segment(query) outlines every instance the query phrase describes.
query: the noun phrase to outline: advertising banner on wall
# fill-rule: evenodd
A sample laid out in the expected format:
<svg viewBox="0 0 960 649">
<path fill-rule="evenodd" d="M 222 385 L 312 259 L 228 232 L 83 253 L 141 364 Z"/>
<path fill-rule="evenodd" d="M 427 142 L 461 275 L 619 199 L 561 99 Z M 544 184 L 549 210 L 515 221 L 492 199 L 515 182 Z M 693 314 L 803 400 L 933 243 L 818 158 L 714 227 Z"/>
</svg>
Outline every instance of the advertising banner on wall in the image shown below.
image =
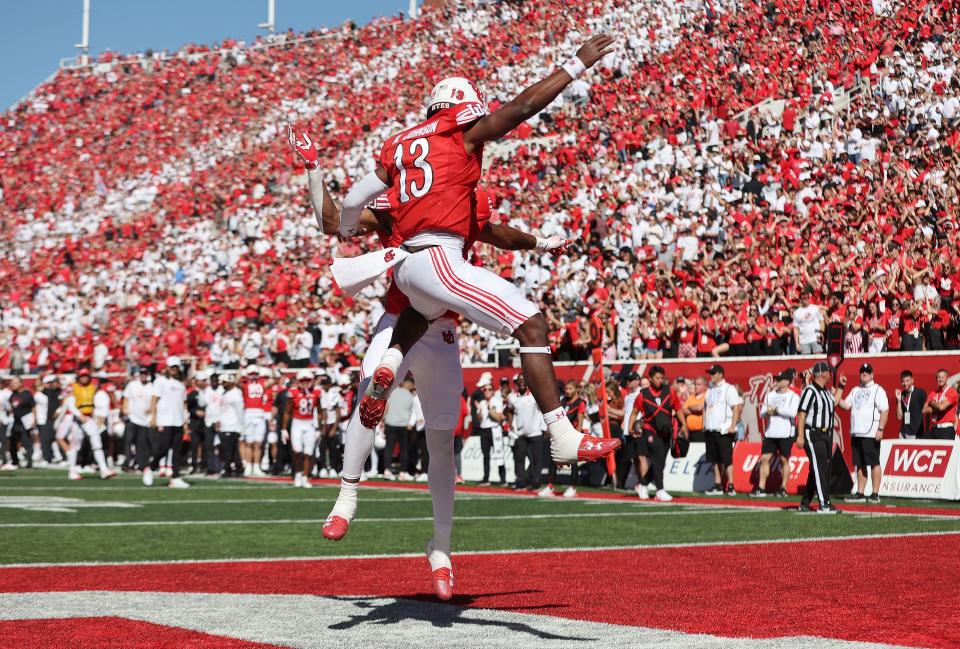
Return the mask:
<svg viewBox="0 0 960 649">
<path fill-rule="evenodd" d="M 960 441 L 912 440 L 884 440 L 881 444 L 880 464 L 882 471 L 880 494 L 886 496 L 956 500 L 960 499 Z"/>
</svg>

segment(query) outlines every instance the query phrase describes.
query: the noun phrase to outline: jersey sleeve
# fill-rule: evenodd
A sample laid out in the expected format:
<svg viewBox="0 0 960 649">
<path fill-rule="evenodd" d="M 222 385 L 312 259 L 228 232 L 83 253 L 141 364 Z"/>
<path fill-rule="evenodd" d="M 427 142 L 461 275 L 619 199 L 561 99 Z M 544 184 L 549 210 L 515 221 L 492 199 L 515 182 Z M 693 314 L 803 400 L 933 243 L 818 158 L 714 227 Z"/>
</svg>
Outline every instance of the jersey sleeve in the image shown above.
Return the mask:
<svg viewBox="0 0 960 649">
<path fill-rule="evenodd" d="M 444 118 L 451 121 L 451 126 L 460 130 L 464 130 L 482 117 L 486 116 L 487 112 L 482 104 L 474 102 L 468 102 L 455 105 L 445 110 L 448 115 Z"/>
</svg>

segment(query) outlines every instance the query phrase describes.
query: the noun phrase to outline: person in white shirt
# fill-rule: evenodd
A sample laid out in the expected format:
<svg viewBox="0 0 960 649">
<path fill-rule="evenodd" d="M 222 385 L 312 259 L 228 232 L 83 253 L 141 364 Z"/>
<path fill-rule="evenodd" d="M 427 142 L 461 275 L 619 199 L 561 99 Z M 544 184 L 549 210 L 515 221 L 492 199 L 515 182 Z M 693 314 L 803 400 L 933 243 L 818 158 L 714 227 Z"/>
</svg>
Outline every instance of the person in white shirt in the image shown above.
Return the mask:
<svg viewBox="0 0 960 649">
<path fill-rule="evenodd" d="M 879 491 L 881 478 L 880 455 L 880 443 L 889 414 L 889 402 L 885 390 L 874 381 L 874 372 L 871 364 L 865 363 L 860 368 L 860 384 L 853 388 L 848 396 L 839 402 L 839 407 L 851 411 L 851 435 L 853 462 L 857 470 L 857 493 L 846 500 L 854 502 L 863 501 L 868 469 L 871 473 L 872 489 L 871 502 L 879 502 Z"/>
<path fill-rule="evenodd" d="M 515 436 L 514 444 L 515 482 L 512 488 L 532 491 L 540 491 L 543 451 L 542 444 L 543 436 L 546 426 L 541 413 L 533 396 L 529 391 L 522 375 L 517 375 L 514 379 L 517 390 L 509 395 L 508 403 L 513 412 L 511 434 Z"/>
<path fill-rule="evenodd" d="M 149 464 L 151 456 L 152 433 L 150 429 L 150 416 L 153 394 L 150 378 L 149 368 L 141 365 L 137 376 L 126 385 L 122 394 L 121 410 L 126 420 L 124 439 L 124 450 L 126 457 L 124 464 L 125 468 L 135 468 L 140 471 L 149 471 Z"/>
<path fill-rule="evenodd" d="M 320 381 L 321 394 L 318 413 L 320 421 L 320 437 L 318 447 L 318 477 L 323 478 L 335 478 L 339 475 L 336 467 L 339 462 L 339 454 L 340 448 L 338 432 L 342 406 L 342 396 L 338 386 L 335 386 L 329 376 L 322 375 Z"/>
<path fill-rule="evenodd" d="M 503 463 L 503 440 L 501 423 L 504 417 L 503 412 L 503 402 L 500 392 L 493 387 L 492 378 L 485 375 L 478 385 L 483 393 L 483 398 L 477 402 L 477 415 L 479 422 L 481 447 L 484 463 L 483 479 L 478 486 L 490 486 L 490 474 L 491 462 L 497 465 L 502 483 L 506 483 L 506 475 Z"/>
<path fill-rule="evenodd" d="M 204 415 L 202 423 L 204 430 L 204 452 L 207 462 L 207 476 L 213 478 L 219 478 L 221 469 L 219 456 L 216 451 L 219 442 L 217 434 L 217 430 L 221 414 L 224 389 L 219 385 L 217 375 L 213 374 L 211 370 L 207 370 L 204 376 L 205 380 L 200 387 L 198 398 L 198 404 L 202 407 Z"/>
<path fill-rule="evenodd" d="M 422 406 L 418 392 L 414 385 L 413 392 L 413 398 L 410 417 L 408 426 L 411 436 L 409 460 L 410 464 L 408 471 L 411 475 L 416 474 L 415 481 L 420 482 L 428 482 L 429 457 L 425 429 L 425 419 Z M 420 469 L 417 474 L 417 463 L 418 457 Z"/>
<path fill-rule="evenodd" d="M 290 354 L 290 368 L 306 368 L 310 363 L 310 358 L 313 345 L 313 336 L 305 327 L 302 320 L 298 320 L 297 326 L 301 328 L 294 338 L 292 348 Z"/>
<path fill-rule="evenodd" d="M 726 494 L 734 495 L 732 456 L 734 441 L 743 405 L 743 400 L 735 387 L 725 381 L 723 367 L 715 364 L 706 371 L 710 376 L 710 382 L 704 404 L 704 427 L 706 446 L 706 461 L 714 464 L 715 487 L 706 493 L 712 495 L 723 495 L 723 478 L 727 481 Z"/>
<path fill-rule="evenodd" d="M 181 380 L 182 366 L 179 357 L 171 356 L 166 359 L 165 373 L 154 381 L 152 387 L 151 418 L 150 424 L 154 431 L 154 442 L 151 466 L 144 470 L 143 484 L 152 483 L 152 472 L 157 470 L 161 461 L 172 451 L 172 459 L 170 463 L 170 473 L 171 479 L 168 486 L 172 488 L 187 488 L 191 485 L 180 478 L 181 450 L 182 439 L 187 432 L 186 388 Z"/>
<path fill-rule="evenodd" d="M 242 391 L 237 385 L 236 375 L 232 372 L 226 372 L 220 378 L 223 391 L 221 395 L 219 416 L 216 425 L 220 442 L 220 458 L 224 476 L 243 475 L 243 468 L 239 454 L 239 447 L 240 435 L 244 425 L 244 396 Z"/>
<path fill-rule="evenodd" d="M 48 451 L 48 445 L 53 436 L 48 433 L 53 429 L 49 424 L 52 417 L 49 417 L 49 396 L 41 389 L 47 387 L 57 380 L 54 374 L 40 377 L 33 395 L 35 406 L 36 425 L 38 432 L 38 439 L 44 461 L 49 462 L 52 458 L 52 448 Z"/>
<path fill-rule="evenodd" d="M 766 496 L 766 487 L 774 452 L 779 455 L 782 478 L 781 486 L 777 492 L 777 496 L 783 497 L 787 496 L 786 488 L 790 473 L 789 461 L 795 437 L 795 422 L 799 404 L 799 395 L 790 388 L 794 375 L 792 370 L 786 370 L 774 377 L 776 388 L 767 392 L 761 410 L 766 426 L 761 451 L 758 485 L 750 495 L 757 497 Z"/>
<path fill-rule="evenodd" d="M 105 438 L 106 442 L 106 457 L 108 461 L 108 466 L 113 453 L 113 443 L 111 425 L 111 411 L 113 408 L 113 401 L 111 393 L 115 393 L 115 387 L 108 381 L 105 378 L 100 381 L 97 391 L 94 396 L 94 404 L 93 417 L 94 423 L 102 440 L 104 440 L 104 433 L 108 433 Z"/>
<path fill-rule="evenodd" d="M 803 354 L 811 354 L 822 353 L 823 349 L 820 339 L 820 335 L 825 326 L 823 315 L 818 306 L 812 304 L 812 292 L 809 288 L 803 291 L 803 305 L 795 310 L 793 314 L 793 329 L 794 339 L 798 353 Z"/>
</svg>

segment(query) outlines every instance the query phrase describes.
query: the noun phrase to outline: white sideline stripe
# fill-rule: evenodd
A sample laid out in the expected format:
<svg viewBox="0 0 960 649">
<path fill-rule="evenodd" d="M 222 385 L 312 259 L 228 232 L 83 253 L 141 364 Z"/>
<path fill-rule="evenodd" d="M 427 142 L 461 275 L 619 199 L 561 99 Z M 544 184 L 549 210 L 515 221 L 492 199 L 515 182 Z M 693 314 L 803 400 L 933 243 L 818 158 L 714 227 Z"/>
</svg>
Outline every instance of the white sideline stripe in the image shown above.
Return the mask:
<svg viewBox="0 0 960 649">
<path fill-rule="evenodd" d="M 132 521 L 93 523 L 8 523 L 0 524 L 0 528 L 70 528 L 103 527 L 221 525 L 322 524 L 326 519 L 285 519 L 255 520 L 207 520 L 185 521 Z M 627 511 L 516 515 L 499 515 L 455 516 L 454 521 L 491 520 L 557 519 L 564 518 L 627 517 L 678 516 L 714 514 L 732 514 L 741 512 L 729 511 L 698 511 L 633 512 Z M 373 522 L 382 523 L 418 522 L 433 521 L 433 516 L 420 517 L 385 517 L 363 518 L 355 520 L 352 524 Z M 780 510 L 769 509 L 763 510 L 749 510 L 741 513 L 757 513 L 776 512 Z"/>
<path fill-rule="evenodd" d="M 454 556 L 469 556 L 613 551 L 634 551 L 682 548 L 744 546 L 774 544 L 852 541 L 882 539 L 916 538 L 960 535 L 960 530 L 913 532 L 798 538 L 787 537 L 767 539 L 669 543 L 661 544 L 583 547 L 532 548 L 497 550 L 481 550 L 454 552 Z M 107 562 L 48 562 L 0 564 L 0 576 L 4 569 L 58 567 L 136 566 L 141 565 L 244 563 L 306 561 L 349 560 L 424 557 L 421 553 L 394 553 L 355 555 L 326 555 L 254 558 L 250 557 L 203 559 L 154 560 Z"/>
</svg>

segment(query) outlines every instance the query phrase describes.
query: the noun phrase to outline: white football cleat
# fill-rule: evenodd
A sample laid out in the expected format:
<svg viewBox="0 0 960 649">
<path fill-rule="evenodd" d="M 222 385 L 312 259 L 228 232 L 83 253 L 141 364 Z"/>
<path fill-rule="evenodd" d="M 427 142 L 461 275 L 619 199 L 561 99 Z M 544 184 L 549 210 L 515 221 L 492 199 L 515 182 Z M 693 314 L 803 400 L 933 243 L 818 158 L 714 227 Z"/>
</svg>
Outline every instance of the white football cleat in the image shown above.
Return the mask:
<svg viewBox="0 0 960 649">
<path fill-rule="evenodd" d="M 245 464 L 243 473 L 244 477 L 250 477 L 252 476 L 253 468 L 251 464 Z"/>
<path fill-rule="evenodd" d="M 148 466 L 143 472 L 142 481 L 143 485 L 149 487 L 154 484 L 154 476 L 152 471 Z"/>
<path fill-rule="evenodd" d="M 386 469 L 383 473 L 383 479 L 388 480 L 392 481 L 397 479 L 395 475 L 390 469 Z"/>
<path fill-rule="evenodd" d="M 548 498 L 556 496 L 553 485 L 548 484 L 539 491 L 537 495 L 542 498 Z"/>
<path fill-rule="evenodd" d="M 303 488 L 309 489 L 313 488 L 313 486 L 309 477 L 303 477 L 303 478 L 300 485 L 299 486 Z"/>
<path fill-rule="evenodd" d="M 303 477 L 301 473 L 296 473 L 294 477 L 293 486 L 296 487 L 301 487 L 302 485 L 302 479 Z"/>
<path fill-rule="evenodd" d="M 107 480 L 112 478 L 116 476 L 117 472 L 113 470 L 108 469 L 106 472 L 102 472 L 100 476 L 101 480 Z"/>
<path fill-rule="evenodd" d="M 253 466 L 252 475 L 255 477 L 265 477 L 266 475 L 258 464 Z"/>
<path fill-rule="evenodd" d="M 399 477 L 398 475 L 399 480 L 404 481 L 412 481 L 413 477 L 408 473 L 404 472 L 400 472 Z"/>
<path fill-rule="evenodd" d="M 183 478 L 175 477 L 169 481 L 168 487 L 173 488 L 179 489 L 190 488 L 191 485 L 182 479 Z"/>
<path fill-rule="evenodd" d="M 648 500 L 650 496 L 648 490 L 645 486 L 641 484 L 637 484 L 635 488 L 635 492 L 640 500 Z"/>
<path fill-rule="evenodd" d="M 75 471 L 69 471 L 68 474 L 68 479 L 74 481 L 81 480 L 84 478 L 83 477 L 79 472 Z"/>
<path fill-rule="evenodd" d="M 574 487 L 570 486 L 564 491 L 563 496 L 565 498 L 573 498 L 577 497 L 577 492 Z"/>
<path fill-rule="evenodd" d="M 427 473 L 425 471 L 424 473 L 420 473 L 416 478 L 416 482 L 423 483 L 425 483 L 429 481 L 429 477 Z"/>
<path fill-rule="evenodd" d="M 663 502 L 668 502 L 673 500 L 673 498 L 665 489 L 661 489 L 656 491 L 655 500 Z"/>
</svg>

